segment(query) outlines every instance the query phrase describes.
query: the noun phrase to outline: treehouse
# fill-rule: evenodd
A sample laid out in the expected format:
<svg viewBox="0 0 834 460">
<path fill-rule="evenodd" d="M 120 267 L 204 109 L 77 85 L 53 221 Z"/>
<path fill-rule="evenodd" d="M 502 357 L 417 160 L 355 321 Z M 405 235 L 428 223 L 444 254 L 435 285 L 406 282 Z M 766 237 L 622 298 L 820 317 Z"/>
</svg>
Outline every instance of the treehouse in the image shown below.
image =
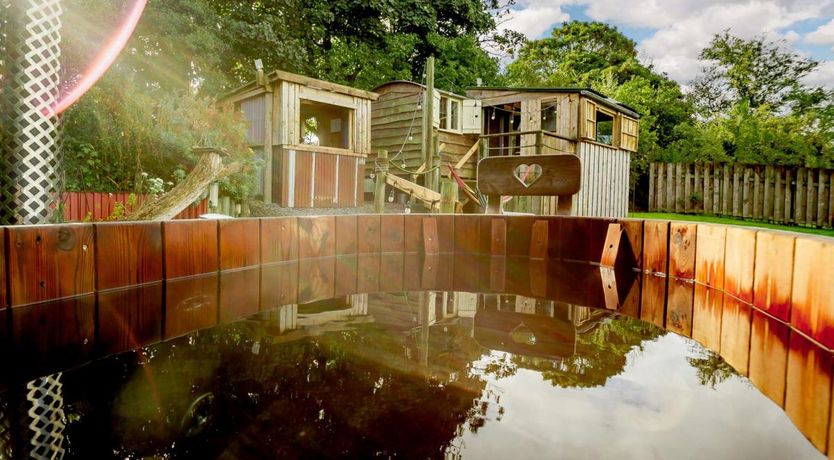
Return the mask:
<svg viewBox="0 0 834 460">
<path fill-rule="evenodd" d="M 638 150 L 639 114 L 625 105 L 588 88 L 535 88 L 477 87 L 467 90 L 467 98 L 481 102 L 482 120 L 480 156 L 498 156 L 567 153 L 578 155 L 581 161 L 581 189 L 571 200 L 570 215 L 580 216 L 625 217 L 628 209 L 630 155 Z M 558 206 L 555 197 L 516 197 L 508 204 L 507 209 L 542 214 L 555 214 Z"/>
<path fill-rule="evenodd" d="M 432 164 L 432 158 L 438 155 L 442 175 L 448 175 L 447 163 L 453 165 L 463 180 L 474 181 L 476 173 L 478 136 L 481 132 L 481 117 L 480 102 L 451 92 L 435 89 L 433 93 L 431 125 L 426 124 L 424 114 L 428 108 L 426 104 L 426 86 L 408 81 L 392 81 L 379 86 L 373 90 L 380 96 L 372 105 L 372 155 L 381 150 L 386 150 L 392 163 L 400 168 L 392 167 L 389 173 L 408 178 L 409 172 L 423 171 L 438 163 L 436 159 Z M 429 185 L 424 179 L 414 177 L 419 182 Z M 425 135 L 430 130 L 429 136 Z"/>
<path fill-rule="evenodd" d="M 264 201 L 276 203 L 283 207 L 315 208 L 362 206 L 364 187 L 363 179 L 367 155 L 371 148 L 371 103 L 378 98 L 375 93 L 282 71 L 275 71 L 265 75 L 259 70 L 258 79 L 226 95 L 218 102 L 229 105 L 242 112 L 248 122 L 247 139 L 252 148 L 264 160 L 258 186 Z"/>
</svg>

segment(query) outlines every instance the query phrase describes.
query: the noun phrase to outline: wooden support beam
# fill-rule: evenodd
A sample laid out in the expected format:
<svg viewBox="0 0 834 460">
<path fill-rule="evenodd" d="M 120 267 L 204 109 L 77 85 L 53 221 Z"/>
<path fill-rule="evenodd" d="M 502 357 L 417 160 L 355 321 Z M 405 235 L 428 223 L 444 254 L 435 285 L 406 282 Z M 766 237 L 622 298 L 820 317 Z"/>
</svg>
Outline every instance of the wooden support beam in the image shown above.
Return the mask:
<svg viewBox="0 0 834 460">
<path fill-rule="evenodd" d="M 439 208 L 439 204 L 441 200 L 441 194 L 415 183 L 409 181 L 405 179 L 392 174 L 389 174 L 385 176 L 386 183 L 411 195 L 415 198 L 422 201 L 432 208 Z"/>
<path fill-rule="evenodd" d="M 613 268 L 616 262 L 623 231 L 622 225 L 618 223 L 611 223 L 608 227 L 606 238 L 600 261 L 600 265 L 604 267 L 611 267 Z"/>
<path fill-rule="evenodd" d="M 387 181 L 387 166 L 388 156 L 386 150 L 380 150 L 378 153 L 377 162 L 381 169 L 377 172 L 375 167 L 376 178 L 374 196 L 374 213 L 384 213 L 385 191 L 385 185 Z"/>
<path fill-rule="evenodd" d="M 441 188 L 440 213 L 455 213 L 455 204 L 457 200 L 458 190 L 457 183 L 453 180 L 445 179 L 440 184 Z"/>
<path fill-rule="evenodd" d="M 455 169 L 459 169 L 478 151 L 480 143 L 476 141 L 472 146 L 462 158 L 458 162 L 454 167 Z"/>
</svg>

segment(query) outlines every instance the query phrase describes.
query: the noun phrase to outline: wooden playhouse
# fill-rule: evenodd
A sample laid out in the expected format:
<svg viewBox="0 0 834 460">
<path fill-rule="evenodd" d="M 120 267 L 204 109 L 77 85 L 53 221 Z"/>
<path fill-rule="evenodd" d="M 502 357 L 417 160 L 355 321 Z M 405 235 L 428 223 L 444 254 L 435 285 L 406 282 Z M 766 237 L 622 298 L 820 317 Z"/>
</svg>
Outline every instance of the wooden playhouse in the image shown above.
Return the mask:
<svg viewBox="0 0 834 460">
<path fill-rule="evenodd" d="M 466 91 L 467 98 L 481 102 L 482 125 L 480 156 L 530 155 L 554 153 L 570 153 L 580 156 L 582 178 L 580 191 L 572 198 L 571 215 L 584 216 L 625 217 L 628 211 L 630 162 L 632 153 L 638 150 L 639 114 L 627 106 L 588 88 L 540 88 L 476 87 Z M 542 214 L 555 214 L 557 206 L 553 197 L 524 197 L 536 199 L 518 200 L 511 209 Z"/>
<path fill-rule="evenodd" d="M 365 165 L 367 156 L 371 149 L 371 103 L 378 98 L 375 93 L 282 71 L 274 71 L 265 76 L 261 71 L 257 80 L 233 91 L 222 98 L 219 104 L 231 104 L 243 113 L 249 123 L 247 138 L 251 146 L 264 160 L 259 188 L 264 200 L 285 207 L 317 208 L 361 206 L 363 202 Z"/>
</svg>

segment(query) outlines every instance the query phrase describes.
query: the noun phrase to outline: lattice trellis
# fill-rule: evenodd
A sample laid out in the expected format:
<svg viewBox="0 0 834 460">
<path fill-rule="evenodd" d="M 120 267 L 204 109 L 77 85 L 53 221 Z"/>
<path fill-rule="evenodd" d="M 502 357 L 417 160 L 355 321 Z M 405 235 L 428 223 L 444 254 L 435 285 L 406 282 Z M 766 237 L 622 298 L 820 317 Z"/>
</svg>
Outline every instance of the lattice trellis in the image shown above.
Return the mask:
<svg viewBox="0 0 834 460">
<path fill-rule="evenodd" d="M 8 24 L 4 24 L 8 34 L 8 42 L 5 49 L 5 72 L 1 104 L 3 129 L 0 133 L 0 144 L 3 150 L 0 159 L 0 223 L 17 224 L 47 223 L 51 215 L 56 188 L 57 162 L 61 144 L 59 119 L 50 109 L 58 99 L 60 79 L 61 0 L 12 0 Z"/>
<path fill-rule="evenodd" d="M 30 436 L 29 443 L 30 451 L 29 458 L 50 460 L 63 458 L 65 452 L 64 445 L 64 430 L 66 426 L 66 420 L 63 408 L 63 387 L 61 381 L 61 372 L 29 381 L 26 386 L 27 390 L 26 399 L 31 405 L 27 412 L 30 420 L 28 427 Z"/>
<path fill-rule="evenodd" d="M 0 460 L 11 460 L 13 456 L 13 452 L 11 424 L 11 409 L 7 401 L 0 399 Z"/>
</svg>

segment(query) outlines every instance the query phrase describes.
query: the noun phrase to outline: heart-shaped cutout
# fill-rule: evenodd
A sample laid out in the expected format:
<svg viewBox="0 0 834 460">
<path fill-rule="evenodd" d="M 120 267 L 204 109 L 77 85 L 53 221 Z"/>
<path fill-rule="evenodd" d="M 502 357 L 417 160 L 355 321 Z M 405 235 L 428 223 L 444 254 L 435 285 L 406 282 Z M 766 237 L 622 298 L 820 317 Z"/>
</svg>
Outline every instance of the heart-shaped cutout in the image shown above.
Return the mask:
<svg viewBox="0 0 834 460">
<path fill-rule="evenodd" d="M 538 164 L 519 164 L 514 170 L 514 176 L 525 188 L 529 188 L 534 183 L 542 176 L 542 167 Z"/>
</svg>

